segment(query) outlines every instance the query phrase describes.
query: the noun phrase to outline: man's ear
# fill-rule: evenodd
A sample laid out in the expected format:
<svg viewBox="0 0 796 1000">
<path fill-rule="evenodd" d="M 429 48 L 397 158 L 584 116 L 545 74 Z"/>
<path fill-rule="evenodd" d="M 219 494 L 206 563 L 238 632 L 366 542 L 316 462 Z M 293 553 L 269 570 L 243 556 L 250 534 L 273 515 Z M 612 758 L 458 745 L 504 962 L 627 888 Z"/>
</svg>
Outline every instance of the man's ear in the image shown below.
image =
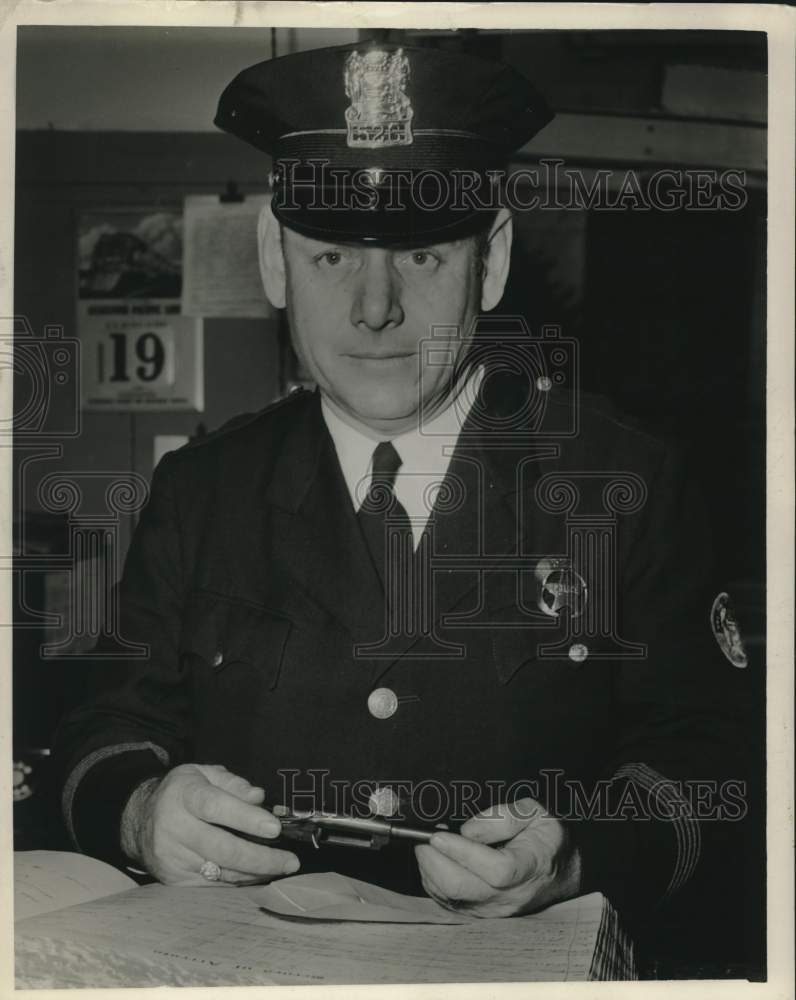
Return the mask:
<svg viewBox="0 0 796 1000">
<path fill-rule="evenodd" d="M 504 291 L 509 272 L 513 232 L 512 216 L 506 207 L 499 209 L 489 233 L 487 248 L 484 257 L 484 267 L 481 297 L 481 308 L 485 311 L 491 310 L 499 303 Z"/>
<path fill-rule="evenodd" d="M 257 230 L 259 263 L 261 276 L 266 295 L 270 303 L 278 310 L 286 307 L 286 285 L 285 264 L 282 244 L 281 229 L 278 221 L 272 212 L 270 198 L 260 211 Z"/>
</svg>

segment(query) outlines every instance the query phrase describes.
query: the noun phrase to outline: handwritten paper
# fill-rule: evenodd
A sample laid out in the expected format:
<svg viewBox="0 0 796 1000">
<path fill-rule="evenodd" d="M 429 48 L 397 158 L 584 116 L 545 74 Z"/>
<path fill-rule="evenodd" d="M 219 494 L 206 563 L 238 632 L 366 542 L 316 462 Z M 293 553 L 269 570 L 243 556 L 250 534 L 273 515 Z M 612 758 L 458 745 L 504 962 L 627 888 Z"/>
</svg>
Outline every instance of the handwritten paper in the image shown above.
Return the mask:
<svg viewBox="0 0 796 1000">
<path fill-rule="evenodd" d="M 267 200 L 267 195 L 250 195 L 238 203 L 223 203 L 216 195 L 186 196 L 184 210 L 182 307 L 183 314 L 190 316 L 215 317 L 272 317 L 273 311 L 265 296 L 259 269 L 257 239 L 257 222 L 260 211 Z"/>
<path fill-rule="evenodd" d="M 475 920 L 457 925 L 336 921 L 296 919 L 264 911 L 260 903 L 262 888 L 241 889 L 219 886 L 184 888 L 151 885 L 17 922 L 17 987 L 46 983 L 51 986 L 166 985 L 188 981 L 228 985 L 339 983 L 380 983 L 586 980 L 589 976 L 605 902 L 597 893 L 550 908 L 539 915 L 511 919 Z M 103 964 L 98 956 L 114 956 Z M 67 969 L 72 980 L 62 981 Z M 72 960 L 76 950 L 81 960 Z"/>
<path fill-rule="evenodd" d="M 19 920 L 137 887 L 135 881 L 109 865 L 76 853 L 43 851 L 17 852 L 14 857 L 14 899 L 15 919 Z"/>
</svg>

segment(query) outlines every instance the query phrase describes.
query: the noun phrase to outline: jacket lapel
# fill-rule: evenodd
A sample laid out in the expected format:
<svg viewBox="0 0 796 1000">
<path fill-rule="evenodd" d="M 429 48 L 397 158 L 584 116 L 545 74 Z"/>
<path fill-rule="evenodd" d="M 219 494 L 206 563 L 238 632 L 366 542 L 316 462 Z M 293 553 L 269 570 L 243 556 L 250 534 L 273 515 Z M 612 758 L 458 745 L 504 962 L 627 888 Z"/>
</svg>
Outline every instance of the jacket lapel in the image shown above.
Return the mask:
<svg viewBox="0 0 796 1000">
<path fill-rule="evenodd" d="M 273 550 L 285 576 L 298 585 L 304 599 L 308 598 L 347 630 L 357 642 L 373 639 L 375 623 L 380 623 L 384 616 L 381 582 L 373 565 L 357 521 L 332 440 L 322 415 L 318 393 L 298 417 L 277 459 L 266 492 L 266 500 L 275 519 L 271 532 Z M 299 611 L 300 595 L 285 593 L 286 610 Z"/>
<path fill-rule="evenodd" d="M 423 589 L 431 605 L 432 634 L 416 632 L 395 637 L 380 655 L 384 658 L 376 677 L 386 672 L 398 658 L 457 655 L 443 634 L 461 621 L 486 620 L 483 612 L 502 604 L 518 604 L 516 588 L 520 569 L 530 574 L 536 562 L 530 548 L 528 508 L 533 504 L 533 489 L 542 472 L 540 461 L 558 455 L 558 445 L 534 436 L 532 430 L 515 427 L 512 434 L 499 436 L 485 417 L 500 418 L 522 412 L 522 400 L 516 397 L 526 384 L 517 380 L 492 378 L 483 382 L 490 392 L 483 391 L 462 429 L 446 475 L 446 489 L 440 490 L 440 498 L 454 498 L 449 503 L 441 499 L 436 504 L 417 557 L 422 564 L 424 542 L 427 550 L 427 565 L 415 565 L 415 572 L 426 577 L 429 585 Z M 541 536 L 533 530 L 534 542 Z"/>
</svg>

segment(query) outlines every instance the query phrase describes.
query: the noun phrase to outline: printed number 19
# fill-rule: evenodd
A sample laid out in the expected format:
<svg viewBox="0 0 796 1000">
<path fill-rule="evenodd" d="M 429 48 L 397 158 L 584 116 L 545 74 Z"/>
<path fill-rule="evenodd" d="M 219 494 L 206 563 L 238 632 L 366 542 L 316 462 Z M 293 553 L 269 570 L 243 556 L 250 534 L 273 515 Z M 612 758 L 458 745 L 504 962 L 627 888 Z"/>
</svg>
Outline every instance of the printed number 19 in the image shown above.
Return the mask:
<svg viewBox="0 0 796 1000">
<path fill-rule="evenodd" d="M 135 369 L 135 374 L 139 380 L 146 382 L 156 380 L 163 370 L 165 359 L 164 345 L 155 333 L 149 332 L 136 336 L 134 348 L 136 359 L 141 362 Z M 109 382 L 129 382 L 127 342 L 128 337 L 127 333 L 110 333 L 113 344 L 113 366 Z"/>
</svg>

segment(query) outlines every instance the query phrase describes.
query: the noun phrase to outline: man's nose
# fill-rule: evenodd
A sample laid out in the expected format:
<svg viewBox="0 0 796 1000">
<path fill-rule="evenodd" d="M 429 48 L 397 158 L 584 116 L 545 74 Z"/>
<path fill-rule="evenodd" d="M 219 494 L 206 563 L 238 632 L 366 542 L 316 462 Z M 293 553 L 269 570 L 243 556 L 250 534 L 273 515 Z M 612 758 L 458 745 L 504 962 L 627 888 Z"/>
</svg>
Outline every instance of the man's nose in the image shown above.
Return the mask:
<svg viewBox="0 0 796 1000">
<path fill-rule="evenodd" d="M 376 248 L 368 248 L 364 253 L 365 261 L 357 277 L 357 285 L 352 305 L 351 319 L 353 324 L 374 331 L 378 331 L 399 326 L 403 321 L 404 315 L 401 305 L 401 290 L 400 277 L 395 269 L 388 251 Z"/>
</svg>

